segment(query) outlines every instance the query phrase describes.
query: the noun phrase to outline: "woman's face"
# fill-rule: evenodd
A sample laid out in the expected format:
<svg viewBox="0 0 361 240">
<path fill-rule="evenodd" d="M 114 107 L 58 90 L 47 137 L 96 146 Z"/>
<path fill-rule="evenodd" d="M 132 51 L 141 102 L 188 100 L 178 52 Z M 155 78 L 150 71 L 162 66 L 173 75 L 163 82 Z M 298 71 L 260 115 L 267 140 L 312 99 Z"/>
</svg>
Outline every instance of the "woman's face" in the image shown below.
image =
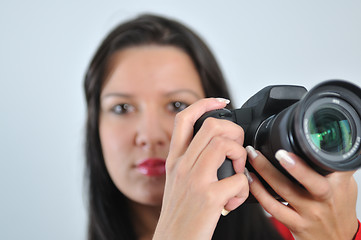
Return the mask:
<svg viewBox="0 0 361 240">
<path fill-rule="evenodd" d="M 133 201 L 148 205 L 159 206 L 162 201 L 165 178 L 165 161 L 168 153 L 175 114 L 201 98 L 205 97 L 200 78 L 190 57 L 184 52 L 176 47 L 149 45 L 150 46 L 133 47 L 127 48 L 114 54 L 109 64 L 105 81 L 101 94 L 100 101 L 101 106 L 99 131 L 106 167 L 112 180 L 120 191 Z"/>
</svg>

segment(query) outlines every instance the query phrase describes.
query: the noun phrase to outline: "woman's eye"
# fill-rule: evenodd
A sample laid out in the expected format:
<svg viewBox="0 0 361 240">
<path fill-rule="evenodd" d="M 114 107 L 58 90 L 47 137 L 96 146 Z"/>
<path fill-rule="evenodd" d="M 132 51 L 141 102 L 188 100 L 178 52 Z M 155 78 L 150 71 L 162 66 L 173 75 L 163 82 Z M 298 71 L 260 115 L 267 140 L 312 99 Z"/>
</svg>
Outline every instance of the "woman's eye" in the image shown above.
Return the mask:
<svg viewBox="0 0 361 240">
<path fill-rule="evenodd" d="M 174 102 L 169 103 L 168 107 L 170 111 L 177 112 L 179 112 L 183 110 L 190 105 L 183 102 L 177 101 L 176 101 Z"/>
<path fill-rule="evenodd" d="M 119 104 L 115 105 L 112 109 L 112 111 L 116 114 L 120 114 L 118 115 L 124 114 L 130 112 L 134 110 L 134 107 L 128 104 Z"/>
</svg>

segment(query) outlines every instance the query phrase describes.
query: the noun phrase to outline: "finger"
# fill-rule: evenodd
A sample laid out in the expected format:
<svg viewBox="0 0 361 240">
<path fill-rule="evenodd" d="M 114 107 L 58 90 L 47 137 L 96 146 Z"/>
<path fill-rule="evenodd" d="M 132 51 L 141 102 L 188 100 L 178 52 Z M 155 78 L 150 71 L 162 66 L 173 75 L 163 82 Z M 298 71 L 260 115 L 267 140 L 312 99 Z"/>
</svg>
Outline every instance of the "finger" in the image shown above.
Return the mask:
<svg viewBox="0 0 361 240">
<path fill-rule="evenodd" d="M 217 170 L 227 158 L 233 161 L 235 167 L 235 171 L 239 173 L 243 173 L 247 155 L 245 150 L 242 145 L 234 141 L 221 136 L 217 136 L 212 138 L 208 145 L 205 147 L 194 164 L 192 170 L 197 172 L 202 175 L 217 179 Z M 187 151 L 185 157 L 187 158 L 188 154 L 194 154 Z"/>
<path fill-rule="evenodd" d="M 194 137 L 194 139 L 198 141 L 204 139 L 211 139 L 213 136 L 218 135 L 224 136 L 237 142 L 241 145 L 243 145 L 244 135 L 244 131 L 242 127 L 241 127 L 237 124 L 231 121 L 223 119 L 219 119 L 211 117 L 210 117 L 206 119 L 205 120 L 200 129 Z"/>
<path fill-rule="evenodd" d="M 295 207 L 301 204 L 299 201 L 305 199 L 305 195 L 306 191 L 297 183 L 293 182 L 276 168 L 272 164 L 272 163 L 265 158 L 259 151 L 256 151 L 252 146 L 247 146 L 246 149 L 248 153 L 248 157 L 249 161 L 253 167 L 262 177 L 270 186 L 274 191 L 284 199 L 289 202 Z"/>
<path fill-rule="evenodd" d="M 190 143 L 185 153 L 186 157 L 185 156 L 186 161 L 182 162 L 185 168 L 189 169 L 194 166 L 201 153 L 207 148 L 212 141 L 218 137 L 222 137 L 224 139 L 230 139 L 234 141 L 240 145 L 234 148 L 238 149 L 242 146 L 244 133 L 242 128 L 236 124 L 228 120 L 214 118 L 210 117 L 205 120 L 200 130 L 199 131 Z M 224 148 L 228 147 L 220 141 L 217 141 L 217 144 L 212 144 L 214 148 L 219 149 L 216 151 L 211 152 L 213 153 L 219 153 L 223 154 L 222 163 L 225 159 L 224 154 L 226 152 L 216 145 L 220 145 Z M 240 171 L 238 172 L 243 172 L 242 163 L 237 162 L 235 165 L 236 169 Z M 215 168 L 211 168 L 212 171 Z M 216 162 L 219 166 L 221 165 Z"/>
<path fill-rule="evenodd" d="M 242 189 L 235 197 L 230 199 L 226 205 L 224 206 L 224 210 L 222 211 L 222 215 L 225 216 L 231 211 L 232 211 L 238 207 L 247 199 L 249 195 L 249 190 L 248 192 L 244 192 Z M 248 183 L 249 184 L 250 184 L 254 181 L 253 180 L 247 168 L 244 168 L 244 174 L 247 179 Z"/>
<path fill-rule="evenodd" d="M 287 170 L 300 184 L 302 184 L 313 197 L 314 199 L 319 200 L 325 200 L 332 196 L 332 190 L 331 186 L 326 178 L 318 173 L 308 165 L 300 158 L 293 153 L 288 152 L 284 150 L 278 150 L 276 153 L 276 159 L 280 162 L 281 166 Z"/>
<path fill-rule="evenodd" d="M 212 185 L 214 192 L 217 193 L 217 198 L 221 198 L 224 206 L 229 211 L 233 210 L 243 203 L 247 199 L 249 195 L 249 186 L 247 178 L 243 173 L 238 173 L 234 175 L 221 180 L 216 182 Z"/>
<path fill-rule="evenodd" d="M 240 197 L 235 197 L 231 198 L 228 202 L 224 207 L 224 211 L 225 210 L 228 212 L 230 212 L 236 209 L 245 202 L 245 201 L 248 197 L 249 193 L 248 194 Z M 223 214 L 224 216 L 227 214 Z"/>
<path fill-rule="evenodd" d="M 236 173 L 241 173 L 243 172 L 248 174 L 248 170 L 245 168 L 245 164 L 247 159 L 247 153 L 244 147 L 242 146 L 239 150 L 241 151 L 240 156 L 241 157 L 235 158 L 231 158 L 233 165 L 233 167 Z M 246 175 L 248 179 L 249 176 Z"/>
<path fill-rule="evenodd" d="M 176 115 L 172 137 L 170 145 L 169 160 L 174 162 L 178 157 L 184 153 L 188 146 L 188 145 L 192 138 L 193 134 L 193 128 L 194 124 L 205 112 L 225 107 L 227 105 L 227 101 L 224 99 L 210 98 L 202 99 L 191 105 Z M 173 164 L 170 161 L 168 164 L 169 165 Z"/>
<path fill-rule="evenodd" d="M 252 194 L 258 201 L 264 209 L 267 212 L 278 220 L 282 223 L 287 226 L 293 226 L 300 222 L 301 218 L 297 212 L 290 208 L 286 206 L 274 198 L 264 187 L 260 181 L 255 174 L 251 173 L 250 174 L 253 180 L 250 184 L 249 189 Z"/>
</svg>

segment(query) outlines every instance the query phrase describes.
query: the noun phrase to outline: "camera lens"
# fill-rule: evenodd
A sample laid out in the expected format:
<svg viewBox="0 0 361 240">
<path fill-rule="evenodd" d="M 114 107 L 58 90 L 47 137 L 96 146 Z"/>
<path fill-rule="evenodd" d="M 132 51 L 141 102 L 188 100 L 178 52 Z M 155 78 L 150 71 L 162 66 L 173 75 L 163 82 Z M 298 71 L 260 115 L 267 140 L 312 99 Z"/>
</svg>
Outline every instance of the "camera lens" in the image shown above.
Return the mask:
<svg viewBox="0 0 361 240">
<path fill-rule="evenodd" d="M 336 105 L 327 105 L 329 106 L 324 106 L 316 110 L 310 117 L 308 122 L 308 126 L 310 138 L 313 144 L 319 149 L 328 153 L 333 154 L 343 154 L 349 151 L 352 147 L 352 134 L 353 132 L 352 125 L 349 119 L 350 119 L 346 111 L 340 107 Z"/>
<path fill-rule="evenodd" d="M 309 158 L 313 158 L 317 164 L 322 164 L 326 168 L 341 170 L 351 168 L 355 164 L 360 165 L 360 160 L 358 160 L 357 154 L 360 150 L 360 134 L 361 128 L 359 120 L 360 118 L 354 107 L 349 102 L 337 97 L 325 97 L 321 95 L 315 99 L 309 99 L 309 104 L 304 105 L 303 130 L 304 134 L 299 134 L 298 140 L 302 141 L 302 138 L 306 140 L 303 144 L 305 151 L 310 153 Z"/>
</svg>

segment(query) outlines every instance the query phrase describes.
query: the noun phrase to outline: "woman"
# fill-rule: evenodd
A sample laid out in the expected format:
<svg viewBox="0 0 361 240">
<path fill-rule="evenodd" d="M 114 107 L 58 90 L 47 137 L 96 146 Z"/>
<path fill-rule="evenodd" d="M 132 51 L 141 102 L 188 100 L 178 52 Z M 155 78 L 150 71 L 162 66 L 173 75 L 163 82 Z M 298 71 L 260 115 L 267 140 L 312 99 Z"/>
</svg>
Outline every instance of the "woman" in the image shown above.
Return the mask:
<svg viewBox="0 0 361 240">
<path fill-rule="evenodd" d="M 145 15 L 120 25 L 105 38 L 91 62 L 85 78 L 85 90 L 88 107 L 86 146 L 87 168 L 89 183 L 89 239 L 151 239 L 154 233 L 154 239 L 208 239 L 212 237 L 216 239 L 282 239 L 259 205 L 242 204 L 247 197 L 249 189 L 265 209 L 284 224 L 300 239 L 319 239 L 340 236 L 350 239 L 355 235 L 358 225 L 355 212 L 356 186 L 351 173 L 338 173 L 326 178 L 318 175 L 295 156 L 282 151 L 278 153 L 281 164 L 303 184 L 309 192 L 294 186 L 272 168 L 260 153 L 248 146 L 247 150 L 250 161 L 256 170 L 288 201 L 292 207 L 286 207 L 269 196 L 254 175 L 248 178 L 243 173 L 247 153 L 243 146 L 243 132 L 241 127 L 228 121 L 212 119 L 206 121 L 196 136 L 192 138 L 194 121 L 206 111 L 226 107 L 230 97 L 222 74 L 211 52 L 199 37 L 180 23 L 159 16 Z M 237 174 L 221 181 L 216 180 L 216 170 L 226 156 L 232 160 Z M 226 217 L 219 218 L 222 208 L 232 212 Z M 314 188 L 310 184 L 311 180 L 321 181 L 320 188 Z M 310 176 L 309 180 L 304 180 L 301 176 Z M 264 172 L 265 166 L 273 170 Z"/>
</svg>

